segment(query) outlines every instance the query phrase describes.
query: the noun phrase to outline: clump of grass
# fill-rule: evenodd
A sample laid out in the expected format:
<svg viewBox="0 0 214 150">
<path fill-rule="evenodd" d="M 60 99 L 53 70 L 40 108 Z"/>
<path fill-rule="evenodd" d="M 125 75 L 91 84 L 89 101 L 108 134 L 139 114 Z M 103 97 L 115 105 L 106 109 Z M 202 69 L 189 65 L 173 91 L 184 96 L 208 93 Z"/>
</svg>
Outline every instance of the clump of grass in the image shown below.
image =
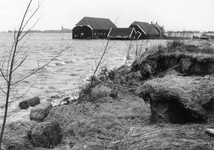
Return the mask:
<svg viewBox="0 0 214 150">
<path fill-rule="evenodd" d="M 93 101 L 91 95 L 91 93 L 94 87 L 100 83 L 102 82 L 96 78 L 98 77 L 94 76 L 91 76 L 89 80 L 89 82 L 84 85 L 82 85 L 79 89 L 79 95 L 78 102 L 82 102 L 86 101 L 84 102 L 89 101 Z"/>
<path fill-rule="evenodd" d="M 184 46 L 184 42 L 181 40 L 175 40 L 171 41 L 168 41 L 167 44 L 167 48 L 170 49 L 174 49 L 178 47 L 179 46 L 183 47 Z"/>
<path fill-rule="evenodd" d="M 3 142 L 3 144 L 6 149 L 13 150 L 27 150 L 32 148 L 33 146 L 30 141 L 30 132 L 32 128 L 36 125 L 36 122 L 28 121 L 22 122 L 24 121 L 19 121 L 17 122 L 13 122 L 6 125 L 4 137 Z"/>
</svg>

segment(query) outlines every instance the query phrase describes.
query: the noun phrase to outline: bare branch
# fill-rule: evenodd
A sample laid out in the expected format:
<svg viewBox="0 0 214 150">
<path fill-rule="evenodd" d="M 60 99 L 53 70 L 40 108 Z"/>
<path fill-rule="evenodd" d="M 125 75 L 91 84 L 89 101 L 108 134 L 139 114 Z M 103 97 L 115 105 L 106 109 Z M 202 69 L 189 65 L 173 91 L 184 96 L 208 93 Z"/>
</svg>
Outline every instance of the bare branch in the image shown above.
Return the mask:
<svg viewBox="0 0 214 150">
<path fill-rule="evenodd" d="M 12 58 L 11 57 L 13 52 L 14 44 L 13 42 L 11 49 L 9 53 L 7 64 L 7 71 L 6 69 L 7 73 L 7 78 L 9 74 L 9 68 L 10 62 Z M 14 33 L 15 35 L 15 32 Z"/>
<path fill-rule="evenodd" d="M 24 14 L 20 25 L 18 31 L 16 38 L 16 40 L 14 41 L 18 42 L 19 37 L 21 34 L 23 30 L 21 29 L 23 29 L 23 25 L 26 18 L 26 16 L 31 5 L 32 1 L 33 0 L 30 0 L 30 2 L 28 4 Z"/>
<path fill-rule="evenodd" d="M 38 4 L 37 8 L 36 8 L 29 18 L 27 20 L 23 26 L 21 30 L 23 31 L 26 26 L 32 18 L 36 13 L 40 7 L 41 5 L 42 4 Z"/>
<path fill-rule="evenodd" d="M 20 62 L 12 71 L 13 72 L 19 68 L 21 66 L 28 56 L 29 55 L 25 55 Z"/>
<path fill-rule="evenodd" d="M 24 46 L 26 42 L 25 40 L 23 43 L 19 48 L 19 50 L 17 50 L 16 55 L 14 56 L 16 56 L 20 53 Z M 26 54 L 26 51 L 25 52 Z"/>
<path fill-rule="evenodd" d="M 1 68 L 0 71 L 0 72 L 6 82 L 8 82 L 8 80 L 4 74 Z"/>
<path fill-rule="evenodd" d="M 19 41 L 20 41 L 32 30 L 39 20 L 40 18 L 31 26 L 32 27 L 28 29 L 18 40 Z"/>
<path fill-rule="evenodd" d="M 92 79 L 90 85 L 90 89 L 92 87 L 93 83 L 93 78 L 94 78 L 96 73 L 100 66 L 104 57 L 108 50 L 109 41 L 111 40 L 107 40 L 107 42 L 104 50 L 101 57 L 100 58 L 98 64 L 97 64 L 92 76 Z"/>
<path fill-rule="evenodd" d="M 8 106 L 11 93 L 11 90 L 15 90 L 10 88 L 14 85 L 12 85 L 12 79 L 14 71 L 23 63 L 26 58 L 27 57 L 23 57 L 22 61 L 14 68 L 14 63 L 18 62 L 15 60 L 17 56 L 17 47 L 20 41 L 26 34 L 25 33 L 22 37 L 21 35 L 23 32 L 23 30 L 35 14 L 40 6 L 40 4 L 38 7 L 33 13 L 27 20 L 26 22 L 25 22 L 27 14 L 29 11 L 32 1 L 33 0 L 30 0 L 25 11 L 23 16 L 17 33 L 16 32 L 15 30 L 14 35 L 14 41 L 10 51 L 9 52 L 9 56 L 7 62 L 7 67 L 6 65 L 7 70 L 6 71 L 7 77 L 5 77 L 5 75 L 3 71 L 2 70 L 4 68 L 4 64 L 6 60 L 6 58 L 2 63 L 2 68 L 1 71 L 0 71 L 3 77 L 7 82 L 7 88 L 6 92 L 5 105 L 4 116 L 2 125 L 0 135 L 0 150 L 1 148 L 1 147 L 4 131 L 6 123 L 8 110 Z M 21 79 L 14 83 L 17 84 L 14 86 L 17 86 L 18 83 L 22 81 L 22 79 Z M 1 89 L 3 92 L 5 91 L 1 88 Z M 28 77 L 23 78 L 24 79 Z M 27 34 L 29 31 L 28 29 L 28 31 Z M 19 51 L 18 52 L 19 54 Z"/>
<path fill-rule="evenodd" d="M 0 90 L 5 94 L 7 94 L 2 88 L 0 85 Z"/>
<path fill-rule="evenodd" d="M 54 57 L 44 65 L 38 68 L 34 71 L 31 73 L 27 75 L 21 79 L 13 83 L 10 84 L 12 85 L 16 84 L 22 81 L 36 73 L 41 70 L 45 67 L 47 66 L 54 60 L 61 55 L 64 51 L 68 49 L 70 47 L 66 47 L 62 50 Z"/>
<path fill-rule="evenodd" d="M 18 97 L 14 96 L 14 98 L 12 98 L 17 100 L 13 100 L 8 103 L 10 103 L 16 101 L 17 101 L 26 95 L 33 86 L 34 84 L 35 86 L 36 81 L 34 81 L 34 82 L 22 95 Z M 17 94 L 16 93 L 16 95 L 17 95 Z"/>
</svg>

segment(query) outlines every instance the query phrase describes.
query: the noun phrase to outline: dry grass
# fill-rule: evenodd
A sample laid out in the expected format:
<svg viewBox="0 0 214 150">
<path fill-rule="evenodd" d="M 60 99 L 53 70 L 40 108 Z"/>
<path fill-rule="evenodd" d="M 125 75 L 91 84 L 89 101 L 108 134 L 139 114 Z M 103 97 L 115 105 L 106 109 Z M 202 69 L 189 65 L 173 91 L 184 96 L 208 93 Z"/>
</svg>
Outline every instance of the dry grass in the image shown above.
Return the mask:
<svg viewBox="0 0 214 150">
<path fill-rule="evenodd" d="M 177 40 L 173 41 L 169 41 L 167 44 L 167 46 L 163 46 L 153 47 L 153 49 L 151 49 L 142 54 L 139 60 L 137 60 L 135 61 L 145 60 L 152 57 L 153 58 L 158 56 L 156 55 L 174 55 L 177 57 L 185 55 L 190 57 L 199 59 L 208 58 L 213 58 L 214 54 L 214 46 L 211 46 L 212 44 L 205 45 L 201 46 L 202 45 L 198 46 L 194 45 L 196 43 L 189 41 L 184 41 Z"/>
<path fill-rule="evenodd" d="M 118 145 L 118 150 L 135 150 L 133 149 L 140 150 L 188 150 L 201 150 L 203 149 L 210 150 L 214 148 L 214 143 L 212 138 L 204 134 L 204 130 L 206 126 L 206 125 L 195 124 L 189 125 L 181 125 L 163 124 L 160 124 L 156 125 L 141 127 L 134 127 L 130 129 L 128 133 Z"/>
<path fill-rule="evenodd" d="M 29 134 L 32 128 L 35 126 L 36 122 L 24 122 L 20 121 L 18 122 L 13 122 L 6 125 L 6 127 L 4 137 L 3 143 L 4 147 L 8 150 L 28 150 L 33 148 L 33 146 L 29 139 Z"/>
<path fill-rule="evenodd" d="M 172 75 L 167 75 L 162 78 L 155 78 L 144 83 L 138 90 L 140 97 L 143 97 L 145 101 L 149 102 L 150 100 L 155 101 L 163 100 L 164 101 L 169 101 L 172 96 L 174 97 L 178 97 L 181 103 L 184 104 L 184 107 L 189 108 L 195 110 L 201 110 L 203 104 L 207 103 L 210 99 L 214 97 L 214 77 L 212 76 L 208 76 L 204 77 L 196 76 L 187 77 Z M 149 97 L 145 97 L 148 93 L 150 99 L 146 99 Z M 160 97 L 165 97 L 165 99 L 161 99 Z"/>
<path fill-rule="evenodd" d="M 58 121 L 63 131 L 63 139 L 62 144 L 57 147 L 60 149 L 66 149 L 65 145 L 71 149 L 70 143 L 73 143 L 75 150 L 75 147 L 80 149 L 86 147 L 87 150 L 102 149 L 115 149 L 115 145 L 114 142 L 121 141 L 128 131 L 131 126 L 135 125 L 140 126 L 144 124 L 148 126 L 149 120 L 149 115 L 150 111 L 148 105 L 145 105 L 144 101 L 136 96 L 129 94 L 126 90 L 124 94 L 120 88 L 120 93 L 118 94 L 118 98 L 114 100 L 110 97 L 106 97 L 99 101 L 80 103 L 74 103 L 70 105 L 58 107 L 54 108 L 46 119 L 46 121 Z"/>
</svg>

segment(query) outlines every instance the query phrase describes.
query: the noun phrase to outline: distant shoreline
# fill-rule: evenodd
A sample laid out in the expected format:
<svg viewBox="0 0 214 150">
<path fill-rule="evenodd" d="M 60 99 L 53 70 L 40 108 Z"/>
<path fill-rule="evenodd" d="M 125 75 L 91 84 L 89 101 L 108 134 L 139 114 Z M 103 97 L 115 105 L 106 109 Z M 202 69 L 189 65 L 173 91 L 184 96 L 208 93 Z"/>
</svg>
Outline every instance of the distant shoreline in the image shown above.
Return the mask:
<svg viewBox="0 0 214 150">
<path fill-rule="evenodd" d="M 72 33 L 72 30 L 70 29 L 65 29 L 61 30 L 30 30 L 29 33 Z M 9 30 L 7 31 L 0 31 L 0 33 L 13 33 L 18 31 Z M 22 32 L 26 32 L 28 31 L 24 31 Z"/>
</svg>

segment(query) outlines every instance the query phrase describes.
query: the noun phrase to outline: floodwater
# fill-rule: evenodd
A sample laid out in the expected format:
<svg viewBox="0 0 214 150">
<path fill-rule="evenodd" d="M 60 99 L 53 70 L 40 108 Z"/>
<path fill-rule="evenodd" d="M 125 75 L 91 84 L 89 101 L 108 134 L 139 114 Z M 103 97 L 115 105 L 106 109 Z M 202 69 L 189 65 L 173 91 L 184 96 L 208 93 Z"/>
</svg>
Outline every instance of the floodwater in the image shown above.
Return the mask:
<svg viewBox="0 0 214 150">
<path fill-rule="evenodd" d="M 67 33 L 29 33 L 19 44 L 18 49 L 20 51 L 16 58 L 17 63 L 22 60 L 23 56 L 27 55 L 27 57 L 23 64 L 14 72 L 13 81 L 14 82 L 21 79 L 34 71 L 39 67 L 47 63 L 55 56 L 64 49 L 63 53 L 49 64 L 40 70 L 35 74 L 18 83 L 13 89 L 11 95 L 11 101 L 15 101 L 9 104 L 8 122 L 21 119 L 29 119 L 29 110 L 20 110 L 18 106 L 19 102 L 27 98 L 38 96 L 43 100 L 47 100 L 54 96 L 59 96 L 60 98 L 67 97 L 76 98 L 78 95 L 79 88 L 86 83 L 88 78 L 92 75 L 96 65 L 104 50 L 107 42 L 107 40 L 73 40 L 71 34 Z M 167 42 L 164 40 L 139 40 L 137 41 L 110 41 L 109 43 L 107 52 L 101 65 L 101 67 L 107 67 L 109 70 L 125 64 L 128 50 L 129 52 L 129 64 L 136 58 L 136 51 L 143 52 L 146 48 L 150 48 L 152 46 L 156 46 Z M 2 69 L 2 63 L 7 64 L 8 52 L 10 50 L 13 43 L 13 33 L 0 33 L 0 66 Z M 0 123 L 4 114 L 5 95 L 0 89 Z M 0 85 L 2 89 L 5 89 L 5 79 L 0 75 Z M 6 65 L 3 69 L 5 69 Z"/>
</svg>

